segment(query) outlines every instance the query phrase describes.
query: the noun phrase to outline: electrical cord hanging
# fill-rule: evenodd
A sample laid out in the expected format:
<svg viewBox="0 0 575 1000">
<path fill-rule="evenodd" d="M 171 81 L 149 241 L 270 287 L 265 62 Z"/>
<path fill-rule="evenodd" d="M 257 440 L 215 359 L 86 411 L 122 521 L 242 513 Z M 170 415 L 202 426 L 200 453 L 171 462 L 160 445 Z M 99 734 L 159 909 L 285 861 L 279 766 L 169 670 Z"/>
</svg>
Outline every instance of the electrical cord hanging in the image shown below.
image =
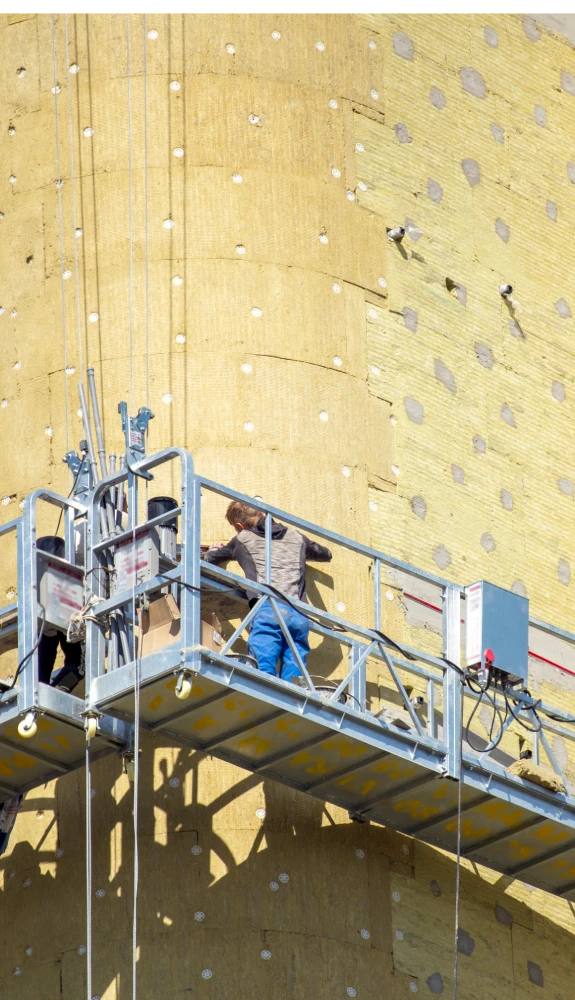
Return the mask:
<svg viewBox="0 0 575 1000">
<path fill-rule="evenodd" d="M 457 1000 L 458 984 L 458 961 L 460 893 L 461 851 L 461 830 L 462 796 L 463 738 L 463 720 L 465 675 L 464 671 L 460 693 L 461 704 L 460 709 L 461 717 L 459 747 L 459 774 L 457 796 L 457 828 L 456 851 L 456 876 L 455 899 L 454 940 L 453 994 L 453 1000 Z"/>
<path fill-rule="evenodd" d="M 43 637 L 46 621 L 46 612 L 44 606 L 38 602 L 38 606 L 41 611 L 41 624 L 37 640 L 29 652 L 22 658 L 18 664 L 11 684 L 8 690 L 11 690 L 15 687 L 17 679 L 22 669 L 38 648 Z"/>
</svg>

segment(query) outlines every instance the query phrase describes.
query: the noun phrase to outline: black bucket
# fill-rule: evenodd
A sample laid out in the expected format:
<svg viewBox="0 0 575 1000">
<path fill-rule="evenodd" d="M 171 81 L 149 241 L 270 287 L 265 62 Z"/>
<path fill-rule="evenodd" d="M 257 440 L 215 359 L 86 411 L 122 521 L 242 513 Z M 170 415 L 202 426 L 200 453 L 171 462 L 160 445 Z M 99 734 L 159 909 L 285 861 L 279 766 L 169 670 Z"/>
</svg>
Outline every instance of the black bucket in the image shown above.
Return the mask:
<svg viewBox="0 0 575 1000">
<path fill-rule="evenodd" d="M 59 536 L 42 536 L 36 541 L 37 548 L 51 555 L 64 559 L 65 557 L 65 540 Z"/>
<path fill-rule="evenodd" d="M 176 509 L 179 505 L 173 497 L 159 497 L 149 498 L 147 506 L 147 515 L 149 520 L 161 515 L 172 509 Z M 172 528 L 177 530 L 177 519 L 176 518 L 164 522 L 162 526 Z"/>
</svg>

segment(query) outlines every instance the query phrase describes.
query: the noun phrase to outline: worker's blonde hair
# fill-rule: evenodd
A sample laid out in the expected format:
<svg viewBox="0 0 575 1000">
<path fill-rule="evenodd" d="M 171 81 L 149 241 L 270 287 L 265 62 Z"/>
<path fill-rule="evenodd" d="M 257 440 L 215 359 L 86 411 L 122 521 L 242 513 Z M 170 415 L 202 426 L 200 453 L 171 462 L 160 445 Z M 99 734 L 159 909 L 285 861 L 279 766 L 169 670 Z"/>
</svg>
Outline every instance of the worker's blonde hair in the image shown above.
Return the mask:
<svg viewBox="0 0 575 1000">
<path fill-rule="evenodd" d="M 247 527 L 251 527 L 258 523 L 262 516 L 262 512 L 245 503 L 234 500 L 228 506 L 226 513 L 226 519 L 234 528 L 240 523 Z"/>
</svg>

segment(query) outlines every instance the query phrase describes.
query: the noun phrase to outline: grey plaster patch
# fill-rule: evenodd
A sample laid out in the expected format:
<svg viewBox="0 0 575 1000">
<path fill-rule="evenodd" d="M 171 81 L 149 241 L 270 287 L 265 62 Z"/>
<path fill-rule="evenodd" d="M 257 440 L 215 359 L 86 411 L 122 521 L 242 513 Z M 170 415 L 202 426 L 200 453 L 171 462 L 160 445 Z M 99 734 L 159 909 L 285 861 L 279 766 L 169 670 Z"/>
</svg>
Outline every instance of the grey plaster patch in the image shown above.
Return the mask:
<svg viewBox="0 0 575 1000">
<path fill-rule="evenodd" d="M 450 392 L 455 393 L 457 392 L 457 388 L 454 376 L 444 363 L 439 359 L 434 359 L 434 368 L 435 376 Z"/>
<path fill-rule="evenodd" d="M 564 386 L 561 382 L 557 381 L 553 381 L 551 391 L 552 396 L 556 401 L 561 402 L 565 399 L 565 395 L 566 395 Z"/>
<path fill-rule="evenodd" d="M 465 176 L 470 186 L 473 187 L 479 184 L 481 180 L 481 175 L 479 163 L 474 159 L 470 158 L 466 158 L 461 161 L 461 165 Z"/>
<path fill-rule="evenodd" d="M 412 139 L 409 134 L 407 126 L 403 123 L 398 123 L 394 125 L 394 131 L 399 142 L 402 143 L 411 143 Z"/>
<path fill-rule="evenodd" d="M 496 543 L 492 536 L 488 532 L 484 532 L 481 537 L 480 542 L 481 546 L 488 552 L 494 551 L 496 547 Z"/>
<path fill-rule="evenodd" d="M 542 37 L 534 19 L 526 15 L 523 19 L 523 29 L 525 34 L 530 41 L 536 42 Z"/>
<path fill-rule="evenodd" d="M 490 348 L 483 344 L 477 343 L 475 346 L 475 351 L 478 362 L 486 369 L 491 370 L 494 365 L 494 357 Z"/>
<path fill-rule="evenodd" d="M 564 298 L 560 298 L 555 304 L 555 307 L 559 315 L 563 318 L 571 318 L 572 313 L 568 304 Z"/>
<path fill-rule="evenodd" d="M 464 470 L 459 466 L 455 464 L 451 465 L 452 476 L 454 483 L 461 485 L 465 485 L 465 477 Z"/>
<path fill-rule="evenodd" d="M 557 222 L 558 212 L 557 205 L 551 200 L 547 200 L 546 205 L 546 211 L 547 215 L 552 222 Z"/>
<path fill-rule="evenodd" d="M 405 59 L 412 60 L 414 53 L 414 47 L 412 39 L 402 32 L 395 32 L 393 38 L 393 51 L 399 56 Z"/>
<path fill-rule="evenodd" d="M 452 562 L 450 554 L 444 545 L 440 544 L 433 552 L 433 560 L 439 568 L 444 569 L 448 567 Z"/>
<path fill-rule="evenodd" d="M 539 105 L 534 105 L 534 118 L 536 123 L 541 126 L 545 126 L 547 122 L 547 114 L 546 109 Z"/>
<path fill-rule="evenodd" d="M 515 580 L 511 587 L 511 591 L 516 594 L 527 599 L 528 595 L 527 589 L 521 580 Z"/>
<path fill-rule="evenodd" d="M 508 243 L 510 236 L 510 228 L 501 218 L 497 218 L 495 225 L 495 230 L 497 234 L 502 240 L 503 242 Z"/>
<path fill-rule="evenodd" d="M 575 97 L 575 76 L 568 72 L 564 71 L 561 74 L 561 86 L 562 90 L 571 95 Z"/>
<path fill-rule="evenodd" d="M 458 928 L 457 947 L 458 952 L 469 957 L 472 955 L 475 947 L 475 941 L 467 931 L 460 927 Z"/>
<path fill-rule="evenodd" d="M 525 339 L 525 335 L 519 324 L 516 320 L 512 318 L 508 318 L 508 324 L 509 330 L 512 336 L 519 339 Z"/>
<path fill-rule="evenodd" d="M 561 769 L 566 770 L 569 765 L 569 759 L 567 746 L 564 738 L 559 735 L 554 735 L 552 742 L 552 746 L 553 752 Z"/>
<path fill-rule="evenodd" d="M 442 92 L 436 87 L 432 86 L 429 93 L 429 98 L 431 103 L 436 109 L 441 110 L 445 107 L 446 103 L 446 99 Z"/>
<path fill-rule="evenodd" d="M 429 178 L 427 182 L 427 193 L 429 198 L 436 203 L 441 202 L 443 195 L 443 190 L 440 184 L 436 181 L 430 178 Z"/>
<path fill-rule="evenodd" d="M 466 287 L 460 284 L 456 284 L 454 292 L 455 296 L 462 306 L 466 307 L 467 303 L 467 291 Z"/>
<path fill-rule="evenodd" d="M 473 445 L 476 452 L 483 454 L 486 452 L 486 443 L 484 439 L 477 435 L 473 436 Z"/>
<path fill-rule="evenodd" d="M 486 26 L 483 28 L 484 34 L 484 39 L 487 45 L 493 48 L 498 48 L 498 35 L 496 31 L 492 27 Z"/>
<path fill-rule="evenodd" d="M 460 69 L 460 76 L 463 88 L 467 92 L 475 97 L 483 99 L 486 95 L 486 87 L 483 78 L 479 72 L 470 67 L 464 67 Z"/>
<path fill-rule="evenodd" d="M 567 162 L 567 171 L 568 177 L 571 182 L 575 184 L 575 164 L 572 162 Z"/>
<path fill-rule="evenodd" d="M 493 710 L 490 711 L 486 704 L 479 712 L 479 717 L 480 721 L 487 733 L 490 733 L 493 725 Z"/>
<path fill-rule="evenodd" d="M 515 428 L 516 426 L 515 420 L 513 412 L 507 403 L 503 403 L 501 409 L 500 414 L 503 421 L 507 423 L 510 426 Z"/>
<path fill-rule="evenodd" d="M 439 972 L 435 972 L 427 978 L 426 983 L 429 989 L 432 994 L 439 994 L 443 993 L 444 986 L 441 974 Z"/>
<path fill-rule="evenodd" d="M 411 507 L 414 514 L 424 521 L 427 513 L 427 505 L 424 499 L 419 496 L 414 496 L 411 501 Z"/>
<path fill-rule="evenodd" d="M 558 578 L 560 582 L 566 586 L 570 584 L 571 578 L 571 572 L 570 565 L 565 559 L 560 559 L 558 565 Z"/>
<path fill-rule="evenodd" d="M 495 141 L 500 144 L 504 144 L 505 140 L 505 134 L 504 129 L 495 123 L 491 123 L 490 128 L 492 134 Z"/>
<path fill-rule="evenodd" d="M 416 333 L 418 324 L 418 313 L 413 309 L 409 307 L 404 307 L 402 311 L 404 320 L 405 327 L 412 333 Z"/>
<path fill-rule="evenodd" d="M 528 959 L 527 965 L 528 977 L 530 982 L 540 987 L 544 987 L 544 978 L 543 973 L 539 965 L 529 960 Z"/>
<path fill-rule="evenodd" d="M 430 888 L 434 897 L 438 898 L 442 895 L 442 891 L 436 880 L 431 880 L 430 884 Z"/>
<path fill-rule="evenodd" d="M 500 501 L 503 508 L 509 511 L 513 509 L 513 499 L 511 493 L 505 489 L 500 489 Z"/>
<path fill-rule="evenodd" d="M 422 231 L 416 224 L 413 220 L 407 218 L 405 221 L 405 228 L 408 235 L 412 241 L 417 242 L 422 235 Z"/>
<path fill-rule="evenodd" d="M 499 904 L 496 904 L 495 909 L 495 917 L 498 922 L 506 926 L 511 927 L 513 923 L 513 918 L 511 914 L 503 907 Z"/>
<path fill-rule="evenodd" d="M 574 484 L 570 479 L 566 478 L 559 478 L 557 482 L 558 487 L 561 493 L 569 496 L 573 496 L 574 492 Z"/>
<path fill-rule="evenodd" d="M 424 409 L 422 404 L 418 401 L 407 396 L 404 400 L 404 406 L 408 417 L 413 423 L 422 424 L 424 419 Z"/>
</svg>

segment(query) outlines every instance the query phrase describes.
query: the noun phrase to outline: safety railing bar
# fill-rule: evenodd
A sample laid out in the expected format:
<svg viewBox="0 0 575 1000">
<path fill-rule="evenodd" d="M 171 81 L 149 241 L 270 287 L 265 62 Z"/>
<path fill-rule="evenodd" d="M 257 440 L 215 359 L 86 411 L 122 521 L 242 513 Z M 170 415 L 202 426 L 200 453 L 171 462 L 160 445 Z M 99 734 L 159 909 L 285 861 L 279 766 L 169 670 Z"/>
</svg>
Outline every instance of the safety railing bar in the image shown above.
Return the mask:
<svg viewBox="0 0 575 1000">
<path fill-rule="evenodd" d="M 13 614 L 14 611 L 17 611 L 18 607 L 18 602 L 12 602 L 12 603 L 3 607 L 0 607 L 0 634 L 2 630 L 1 621 L 6 616 Z"/>
<path fill-rule="evenodd" d="M 340 683 L 339 685 L 330 696 L 330 700 L 336 701 L 339 696 L 349 685 L 352 679 L 360 670 L 367 660 L 373 649 L 377 645 L 373 641 L 372 643 L 364 647 L 358 659 L 351 670 L 347 674 Z"/>
<path fill-rule="evenodd" d="M 204 488 L 225 497 L 243 502 L 265 514 L 269 513 L 272 517 L 283 521 L 298 529 L 317 535 L 326 540 L 394 568 L 402 571 L 443 588 L 450 586 L 462 592 L 464 588 L 458 585 L 429 573 L 365 545 L 291 514 L 279 508 L 243 494 L 197 474 L 196 477 Z"/>
<path fill-rule="evenodd" d="M 374 599 L 374 627 L 379 630 L 381 627 L 381 563 L 380 559 L 375 559 L 373 569 Z"/>
<path fill-rule="evenodd" d="M 290 603 L 305 615 L 311 613 L 316 617 L 346 630 L 350 635 L 354 635 L 370 642 L 381 642 L 381 637 L 368 628 L 348 621 L 313 605 L 290 598 Z M 244 591 L 246 587 L 245 578 L 237 575 L 228 570 L 216 569 L 215 565 L 202 562 L 202 573 L 206 573 L 206 568 L 214 577 L 240 586 Z M 410 652 L 419 659 L 443 670 L 447 669 L 445 662 L 433 656 L 414 649 L 408 646 L 402 646 L 406 651 Z M 249 585 L 250 590 L 277 598 L 277 594 L 267 588 L 265 584 L 250 580 Z M 340 637 L 340 631 L 334 629 L 329 632 L 336 641 L 346 641 Z M 316 626 L 314 622 L 310 622 L 311 629 L 315 630 Z M 406 669 L 411 669 L 408 665 Z"/>
<path fill-rule="evenodd" d="M 134 590 L 126 590 L 110 598 L 108 598 L 94 605 L 93 612 L 98 616 L 105 615 L 130 603 L 135 595 L 137 597 L 151 590 L 158 589 L 172 582 L 179 582 L 181 578 L 181 566 L 179 565 L 167 571 L 137 585 Z"/>
<path fill-rule="evenodd" d="M 135 471 L 144 470 L 149 470 L 167 461 L 174 460 L 180 458 L 185 465 L 193 462 L 191 454 L 185 449 L 177 447 L 170 447 L 145 458 L 136 463 L 132 463 L 132 467 Z M 92 496 L 92 504 L 97 505 L 101 500 L 103 495 L 113 486 L 125 483 L 131 474 L 128 468 L 124 466 L 99 481 Z"/>
<path fill-rule="evenodd" d="M 269 600 L 283 635 L 291 651 L 302 674 L 305 678 L 311 690 L 315 693 L 316 689 L 309 673 L 296 646 L 289 630 L 278 607 L 277 602 L 272 596 Z"/>
<path fill-rule="evenodd" d="M 137 525 L 135 529 L 136 539 L 151 528 L 158 526 L 182 513 L 181 506 L 173 509 L 168 510 L 154 518 Z M 93 551 L 97 553 L 101 552 L 118 545 L 125 541 L 130 541 L 133 539 L 134 529 L 128 529 L 118 534 L 109 537 L 93 546 Z"/>
<path fill-rule="evenodd" d="M 250 623 L 255 615 L 268 598 L 263 595 L 253 606 L 229 639 L 226 642 L 221 651 L 221 655 L 226 655 L 232 648 L 235 642 Z"/>
<path fill-rule="evenodd" d="M 575 634 L 530 616 L 529 619 L 529 625 L 544 632 L 566 640 L 570 643 L 575 644 Z"/>
<path fill-rule="evenodd" d="M 272 564 L 272 517 L 269 512 L 265 514 L 265 581 L 266 585 L 270 585 L 272 581 L 271 576 Z"/>
<path fill-rule="evenodd" d="M 567 782 L 563 772 L 548 742 L 543 730 L 539 730 L 539 735 L 549 759 L 555 771 L 562 779 L 566 788 L 567 788 Z"/>
<path fill-rule="evenodd" d="M 405 707 L 409 714 L 419 735 L 423 737 L 425 735 L 419 719 L 411 703 L 400 678 L 396 671 L 390 656 L 381 642 L 379 645 L 383 657 L 404 703 Z"/>
<path fill-rule="evenodd" d="M 22 520 L 22 517 L 19 517 L 0 525 L 0 536 L 8 533 L 13 530 L 17 530 L 19 524 Z"/>
<path fill-rule="evenodd" d="M 427 724 L 428 735 L 435 739 L 436 734 L 435 715 L 435 687 L 432 679 L 430 678 L 427 683 L 428 716 L 428 726 Z"/>
<path fill-rule="evenodd" d="M 32 510 L 39 499 L 62 509 L 68 507 L 72 507 L 81 514 L 87 513 L 87 506 L 83 504 L 71 497 L 63 497 L 50 490 L 39 488 L 26 497 L 26 502 L 30 504 Z"/>
</svg>

